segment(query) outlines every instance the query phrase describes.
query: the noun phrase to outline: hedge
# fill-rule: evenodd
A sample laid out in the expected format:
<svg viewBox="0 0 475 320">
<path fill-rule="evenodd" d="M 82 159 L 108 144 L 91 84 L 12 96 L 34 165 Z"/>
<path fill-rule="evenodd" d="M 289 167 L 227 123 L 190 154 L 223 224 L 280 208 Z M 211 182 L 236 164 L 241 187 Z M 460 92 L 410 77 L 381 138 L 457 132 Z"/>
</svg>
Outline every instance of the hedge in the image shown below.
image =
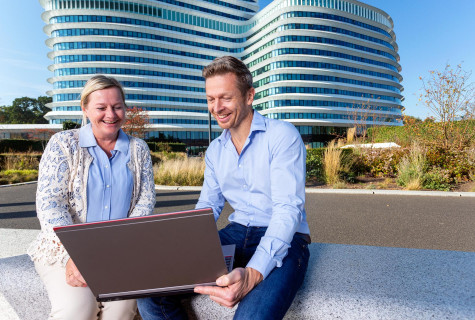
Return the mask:
<svg viewBox="0 0 475 320">
<path fill-rule="evenodd" d="M 184 143 L 179 143 L 159 142 L 147 142 L 147 144 L 152 152 L 164 152 L 162 151 L 171 152 L 186 152 L 186 144 Z"/>
<path fill-rule="evenodd" d="M 46 140 L 36 140 L 14 139 L 2 139 L 0 142 L 0 153 L 19 152 L 29 152 L 34 151 L 39 152 L 43 152 L 46 145 L 48 141 Z"/>
<path fill-rule="evenodd" d="M 0 141 L 0 153 L 7 153 L 30 152 L 43 152 L 48 140 L 36 140 L 14 139 L 4 139 Z M 164 151 L 173 152 L 186 152 L 186 144 L 182 143 L 156 142 L 147 142 L 148 145 L 151 151 L 156 152 Z"/>
</svg>

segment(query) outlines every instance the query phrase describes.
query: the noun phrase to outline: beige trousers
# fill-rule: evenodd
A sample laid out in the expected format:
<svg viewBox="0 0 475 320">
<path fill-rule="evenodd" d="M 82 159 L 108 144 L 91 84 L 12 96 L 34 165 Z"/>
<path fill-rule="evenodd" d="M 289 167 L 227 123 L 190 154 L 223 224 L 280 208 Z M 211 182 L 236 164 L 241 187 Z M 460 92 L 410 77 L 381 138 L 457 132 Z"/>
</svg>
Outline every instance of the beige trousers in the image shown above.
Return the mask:
<svg viewBox="0 0 475 320">
<path fill-rule="evenodd" d="M 72 287 L 66 283 L 65 268 L 58 264 L 50 265 L 45 265 L 35 262 L 35 267 L 47 291 L 52 307 L 50 315 L 48 319 L 55 320 L 95 320 L 99 319 L 104 320 L 132 320 L 136 312 L 136 300 L 127 300 L 98 303 L 91 291 L 88 287 Z"/>
</svg>

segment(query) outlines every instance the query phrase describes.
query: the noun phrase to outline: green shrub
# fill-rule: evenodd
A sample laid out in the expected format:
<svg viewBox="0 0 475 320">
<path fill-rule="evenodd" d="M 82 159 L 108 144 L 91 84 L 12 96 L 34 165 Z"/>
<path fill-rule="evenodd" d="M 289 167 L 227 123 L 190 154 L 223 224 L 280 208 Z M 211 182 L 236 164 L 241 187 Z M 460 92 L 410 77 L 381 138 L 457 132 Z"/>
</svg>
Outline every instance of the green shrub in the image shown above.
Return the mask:
<svg viewBox="0 0 475 320">
<path fill-rule="evenodd" d="M 413 141 L 413 137 L 407 127 L 399 126 L 380 126 L 368 128 L 367 133 L 368 137 L 368 141 L 375 143 L 394 142 L 401 146 L 410 146 L 411 142 Z"/>
<path fill-rule="evenodd" d="M 361 149 L 360 151 L 362 154 L 362 159 L 364 167 L 371 176 L 396 177 L 398 173 L 398 165 L 403 157 L 408 153 L 408 149 L 404 148 L 392 148 L 388 149 Z"/>
<path fill-rule="evenodd" d="M 322 182 L 326 181 L 325 180 L 323 165 L 323 155 L 325 148 L 315 148 L 311 149 L 307 149 L 306 166 L 306 172 L 307 180 L 312 179 Z"/>
<path fill-rule="evenodd" d="M 152 152 L 186 152 L 186 145 L 185 143 L 165 142 L 152 142 L 148 141 L 147 144 L 149 148 Z"/>
<path fill-rule="evenodd" d="M 445 191 L 450 191 L 452 180 L 449 170 L 443 169 L 438 167 L 434 167 L 424 174 L 423 181 L 423 188 L 425 189 Z"/>
<path fill-rule="evenodd" d="M 73 121 L 67 120 L 68 121 L 64 121 L 62 125 L 62 129 L 65 130 L 77 129 L 81 128 L 81 124 L 77 123 Z"/>
<path fill-rule="evenodd" d="M 457 149 L 451 150 L 441 148 L 431 147 L 427 153 L 427 157 L 428 165 L 432 167 L 438 167 L 442 169 L 446 170 L 450 177 L 455 181 L 459 182 L 465 180 L 470 180 L 471 173 L 474 172 L 473 149 L 467 148 L 460 150 Z"/>
<path fill-rule="evenodd" d="M 340 178 L 345 181 L 351 183 L 356 183 L 358 176 L 366 174 L 370 172 L 370 169 L 366 163 L 364 155 L 360 149 L 346 148 L 342 150 L 342 157 L 341 161 L 342 165 L 341 167 Z"/>
<path fill-rule="evenodd" d="M 0 171 L 0 184 L 10 184 L 24 182 L 33 181 L 37 180 L 38 176 L 38 170 L 6 170 L 4 171 Z"/>
<path fill-rule="evenodd" d="M 403 126 L 381 126 L 369 128 L 367 131 L 369 141 L 374 142 L 394 142 L 404 147 L 409 147 L 413 141 L 426 146 L 430 146 L 443 147 L 445 138 L 443 127 L 440 122 L 428 121 L 422 121 L 418 122 L 411 122 L 407 123 Z M 455 121 L 451 124 L 452 130 L 449 140 L 452 147 L 461 148 L 468 147 L 473 139 L 475 132 L 475 120 L 463 120 L 461 121 Z"/>
<path fill-rule="evenodd" d="M 0 154 L 0 170 L 7 170 L 11 169 L 22 170 L 30 169 L 37 170 L 38 168 L 41 157 L 41 154 L 29 153 L 18 153 L 16 154 L 10 153 L 6 154 Z"/>
</svg>

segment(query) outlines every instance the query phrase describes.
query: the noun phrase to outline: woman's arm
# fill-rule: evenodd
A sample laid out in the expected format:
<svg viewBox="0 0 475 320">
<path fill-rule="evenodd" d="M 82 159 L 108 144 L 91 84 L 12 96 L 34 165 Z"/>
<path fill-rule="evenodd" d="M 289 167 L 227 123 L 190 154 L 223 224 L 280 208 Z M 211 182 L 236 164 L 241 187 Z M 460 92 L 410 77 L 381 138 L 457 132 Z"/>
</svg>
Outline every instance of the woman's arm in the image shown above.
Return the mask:
<svg viewBox="0 0 475 320">
<path fill-rule="evenodd" d="M 139 171 L 134 174 L 140 174 L 140 185 L 135 187 L 138 187 L 137 201 L 131 211 L 130 217 L 148 215 L 152 214 L 155 206 L 156 198 L 155 187 L 152 163 L 150 151 L 146 143 L 142 140 L 136 138 L 137 158 L 137 164 L 135 167 Z"/>
<path fill-rule="evenodd" d="M 64 266 L 70 258 L 54 232 L 52 227 L 63 226 L 72 224 L 72 218 L 70 212 L 69 186 L 70 180 L 70 155 L 62 144 L 58 135 L 54 135 L 50 140 L 40 161 L 38 183 L 36 197 L 36 208 L 42 231 L 42 238 L 37 251 L 44 256 L 49 263 L 61 262 Z"/>
</svg>

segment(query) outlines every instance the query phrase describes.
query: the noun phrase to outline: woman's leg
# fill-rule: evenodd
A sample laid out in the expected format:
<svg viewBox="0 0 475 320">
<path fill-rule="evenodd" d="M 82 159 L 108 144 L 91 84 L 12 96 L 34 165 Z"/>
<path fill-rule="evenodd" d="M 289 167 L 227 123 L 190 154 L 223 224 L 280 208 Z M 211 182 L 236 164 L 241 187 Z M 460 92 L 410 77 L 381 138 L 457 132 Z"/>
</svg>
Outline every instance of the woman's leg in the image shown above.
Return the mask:
<svg viewBox="0 0 475 320">
<path fill-rule="evenodd" d="M 102 303 L 103 306 L 101 314 L 101 320 L 132 320 L 136 313 L 137 308 L 137 304 L 135 299 L 130 299 L 132 300 L 128 300 L 105 302 Z"/>
<path fill-rule="evenodd" d="M 84 320 L 98 319 L 99 305 L 89 287 L 72 287 L 66 283 L 65 268 L 57 264 L 51 265 L 44 265 L 35 261 L 35 267 L 47 291 L 52 308 L 49 318 L 51 320 L 67 320 L 71 319 Z"/>
</svg>

